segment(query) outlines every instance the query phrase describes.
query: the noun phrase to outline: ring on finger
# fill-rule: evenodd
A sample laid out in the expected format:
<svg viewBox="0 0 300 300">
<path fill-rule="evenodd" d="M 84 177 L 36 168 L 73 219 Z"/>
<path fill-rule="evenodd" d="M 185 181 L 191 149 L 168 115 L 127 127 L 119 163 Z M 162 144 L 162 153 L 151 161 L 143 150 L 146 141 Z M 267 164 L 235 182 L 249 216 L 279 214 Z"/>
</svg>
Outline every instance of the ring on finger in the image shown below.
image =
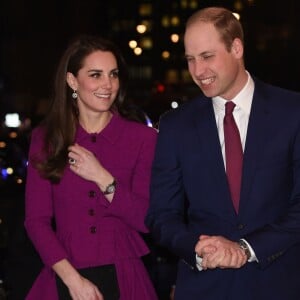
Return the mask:
<svg viewBox="0 0 300 300">
<path fill-rule="evenodd" d="M 69 160 L 68 161 L 70 165 L 75 165 L 76 164 L 76 160 L 73 158 L 69 158 Z"/>
</svg>

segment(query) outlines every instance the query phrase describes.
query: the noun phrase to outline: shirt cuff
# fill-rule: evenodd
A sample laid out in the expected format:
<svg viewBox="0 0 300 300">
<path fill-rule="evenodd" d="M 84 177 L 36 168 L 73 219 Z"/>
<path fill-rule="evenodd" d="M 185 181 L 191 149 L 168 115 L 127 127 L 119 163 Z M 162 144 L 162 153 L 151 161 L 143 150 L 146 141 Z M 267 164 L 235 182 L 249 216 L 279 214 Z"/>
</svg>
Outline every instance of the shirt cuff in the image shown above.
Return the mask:
<svg viewBox="0 0 300 300">
<path fill-rule="evenodd" d="M 254 251 L 250 244 L 244 239 L 240 239 L 242 240 L 246 243 L 249 249 L 250 253 L 250 259 L 249 257 L 248 262 L 258 262 L 258 260 Z"/>
<path fill-rule="evenodd" d="M 202 265 L 202 258 L 196 254 L 196 266 L 199 271 L 202 271 L 203 270 Z"/>
</svg>

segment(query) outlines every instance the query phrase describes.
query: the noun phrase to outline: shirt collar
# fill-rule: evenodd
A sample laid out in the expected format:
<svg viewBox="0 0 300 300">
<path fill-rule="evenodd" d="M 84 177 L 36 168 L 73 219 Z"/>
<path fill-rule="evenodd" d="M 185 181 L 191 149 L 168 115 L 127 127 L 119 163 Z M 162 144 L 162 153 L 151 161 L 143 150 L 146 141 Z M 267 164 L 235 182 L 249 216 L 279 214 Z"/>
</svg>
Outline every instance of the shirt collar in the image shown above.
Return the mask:
<svg viewBox="0 0 300 300">
<path fill-rule="evenodd" d="M 247 82 L 240 92 L 230 101 L 232 101 L 236 104 L 238 108 L 242 109 L 242 111 L 243 111 L 249 115 L 250 115 L 251 106 L 253 97 L 254 89 L 254 82 L 250 74 L 246 71 L 248 78 Z M 217 96 L 212 98 L 214 108 L 219 111 L 224 109 L 225 104 L 227 100 L 219 96 Z"/>
</svg>

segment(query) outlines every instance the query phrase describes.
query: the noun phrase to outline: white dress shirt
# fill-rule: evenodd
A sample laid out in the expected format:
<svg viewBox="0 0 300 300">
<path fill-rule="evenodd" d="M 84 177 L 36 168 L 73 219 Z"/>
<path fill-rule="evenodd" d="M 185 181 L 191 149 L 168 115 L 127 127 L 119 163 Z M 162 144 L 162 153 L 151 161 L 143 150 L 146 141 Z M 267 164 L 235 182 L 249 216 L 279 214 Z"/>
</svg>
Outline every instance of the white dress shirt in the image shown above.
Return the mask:
<svg viewBox="0 0 300 300">
<path fill-rule="evenodd" d="M 254 91 L 254 82 L 249 73 L 247 71 L 248 78 L 247 82 L 243 88 L 234 98 L 230 100 L 236 104 L 234 108 L 233 115 L 238 128 L 240 134 L 243 151 L 244 151 L 245 147 L 246 138 L 249 119 L 253 97 Z M 215 116 L 219 137 L 223 158 L 224 165 L 226 170 L 225 148 L 224 135 L 223 121 L 225 114 L 225 102 L 229 101 L 219 96 L 212 98 Z M 257 261 L 256 256 L 252 248 L 247 241 L 243 239 L 247 244 L 250 250 L 251 256 L 248 261 L 250 262 Z M 203 259 L 196 254 L 196 262 L 198 270 L 202 271 L 201 263 Z"/>
<path fill-rule="evenodd" d="M 242 146 L 244 152 L 246 139 L 248 123 L 249 119 L 252 102 L 254 90 L 254 81 L 247 71 L 248 79 L 246 84 L 243 88 L 231 101 L 235 103 L 236 105 L 234 109 L 233 114 L 235 121 L 239 130 Z M 225 161 L 225 151 L 224 134 L 223 121 L 225 114 L 225 103 L 228 101 L 219 96 L 212 98 L 216 122 L 218 130 L 220 143 L 222 151 L 224 164 L 226 168 Z"/>
</svg>

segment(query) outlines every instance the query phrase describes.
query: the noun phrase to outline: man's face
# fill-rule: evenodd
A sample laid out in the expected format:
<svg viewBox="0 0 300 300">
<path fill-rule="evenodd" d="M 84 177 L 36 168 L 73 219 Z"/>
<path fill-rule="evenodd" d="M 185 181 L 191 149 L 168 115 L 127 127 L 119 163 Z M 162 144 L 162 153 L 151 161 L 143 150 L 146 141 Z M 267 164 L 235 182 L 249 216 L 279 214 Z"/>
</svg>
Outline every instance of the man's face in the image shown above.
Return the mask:
<svg viewBox="0 0 300 300">
<path fill-rule="evenodd" d="M 188 26 L 184 35 L 185 53 L 189 71 L 194 81 L 207 97 L 211 97 L 220 96 L 226 99 L 231 99 L 238 93 L 241 88 L 241 76 L 243 68 L 242 60 L 243 54 L 243 47 L 241 42 L 239 39 L 235 39 L 230 50 L 227 49 L 218 32 L 215 28 L 213 24 L 199 21 Z"/>
</svg>

